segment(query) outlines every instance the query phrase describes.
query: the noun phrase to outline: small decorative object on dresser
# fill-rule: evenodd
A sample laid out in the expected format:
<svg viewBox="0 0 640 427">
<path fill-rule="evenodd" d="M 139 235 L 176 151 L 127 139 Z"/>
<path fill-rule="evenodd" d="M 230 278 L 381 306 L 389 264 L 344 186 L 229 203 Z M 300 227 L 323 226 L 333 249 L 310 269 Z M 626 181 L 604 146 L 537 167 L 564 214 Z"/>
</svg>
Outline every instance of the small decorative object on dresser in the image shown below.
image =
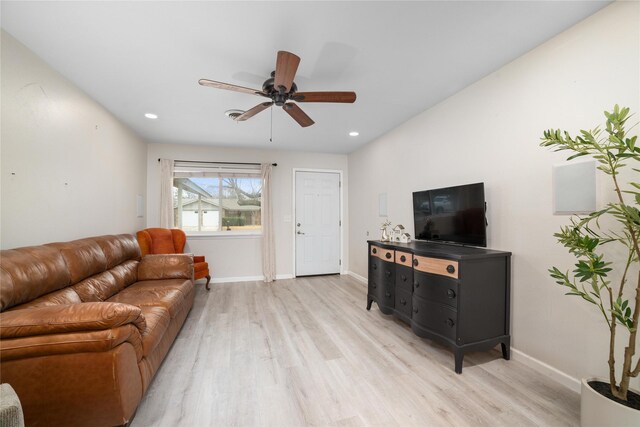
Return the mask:
<svg viewBox="0 0 640 427">
<path fill-rule="evenodd" d="M 403 225 L 399 224 L 393 228 L 391 241 L 400 242 L 400 238 L 402 234 L 403 234 L 405 229 Z"/>
<path fill-rule="evenodd" d="M 392 314 L 401 320 L 410 324 L 413 331 L 418 336 L 440 342 L 453 350 L 455 357 L 455 373 L 461 373 L 464 354 L 471 351 L 489 350 L 501 343 L 503 358 L 510 359 L 510 253 L 480 248 L 459 246 L 428 242 L 415 242 L 404 244 L 369 241 L 369 264 L 367 310 L 376 302 L 381 313 Z"/>
<path fill-rule="evenodd" d="M 402 243 L 409 243 L 411 242 L 411 238 L 409 233 L 402 233 L 399 238 L 399 242 Z"/>
<path fill-rule="evenodd" d="M 387 220 L 382 225 L 380 229 L 382 233 L 380 241 L 385 242 L 391 241 L 390 240 L 390 234 L 388 230 L 388 228 L 391 224 L 391 222 Z"/>
</svg>

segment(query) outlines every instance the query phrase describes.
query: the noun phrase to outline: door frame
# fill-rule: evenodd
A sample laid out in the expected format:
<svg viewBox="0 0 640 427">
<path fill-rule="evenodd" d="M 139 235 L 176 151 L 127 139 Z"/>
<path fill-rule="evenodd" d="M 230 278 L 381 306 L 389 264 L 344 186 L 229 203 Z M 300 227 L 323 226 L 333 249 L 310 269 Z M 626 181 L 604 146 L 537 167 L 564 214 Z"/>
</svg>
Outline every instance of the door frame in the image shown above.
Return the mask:
<svg viewBox="0 0 640 427">
<path fill-rule="evenodd" d="M 293 168 L 292 171 L 292 228 L 291 226 L 293 243 L 293 278 L 297 277 L 297 263 L 296 230 L 296 206 L 297 202 L 296 197 L 296 172 L 334 173 L 339 174 L 339 180 L 340 184 L 339 189 L 339 202 L 340 240 L 340 275 L 344 274 L 344 265 L 341 260 L 344 260 L 344 225 L 343 210 L 344 204 L 343 193 L 344 187 L 343 174 L 343 170 L 327 169 L 303 168 Z"/>
</svg>

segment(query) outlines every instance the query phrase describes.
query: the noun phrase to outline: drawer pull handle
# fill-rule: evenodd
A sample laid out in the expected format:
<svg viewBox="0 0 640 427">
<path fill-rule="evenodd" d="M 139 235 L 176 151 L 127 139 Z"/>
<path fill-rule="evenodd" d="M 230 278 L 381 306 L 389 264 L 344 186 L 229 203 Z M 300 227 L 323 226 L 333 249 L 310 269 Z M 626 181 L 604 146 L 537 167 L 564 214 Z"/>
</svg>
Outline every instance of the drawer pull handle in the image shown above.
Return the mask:
<svg viewBox="0 0 640 427">
<path fill-rule="evenodd" d="M 392 257 L 391 253 L 389 252 L 388 251 L 385 255 L 386 258 L 389 259 Z"/>
<path fill-rule="evenodd" d="M 454 290 L 450 289 L 447 292 L 448 297 L 451 299 L 455 298 L 456 296 L 456 294 Z"/>
<path fill-rule="evenodd" d="M 449 265 L 446 267 L 446 271 L 451 274 L 453 274 L 455 271 L 455 267 L 453 265 Z"/>
<path fill-rule="evenodd" d="M 372 287 L 374 290 L 377 286 L 376 283 L 372 283 Z"/>
<path fill-rule="evenodd" d="M 418 312 L 418 308 L 414 308 L 413 311 L 413 312 L 417 314 Z"/>
<path fill-rule="evenodd" d="M 414 286 L 415 288 L 419 288 L 419 284 L 420 286 L 419 282 L 414 282 Z"/>
<path fill-rule="evenodd" d="M 376 270 L 377 270 L 377 265 L 375 264 L 373 264 L 373 269 Z"/>
<path fill-rule="evenodd" d="M 385 294 L 387 297 L 391 297 L 391 293 L 388 291 L 386 291 Z"/>
<path fill-rule="evenodd" d="M 406 260 L 406 256 L 404 255 L 403 254 L 400 258 L 401 262 L 405 262 Z"/>
<path fill-rule="evenodd" d="M 391 275 L 391 271 L 387 270 L 385 273 L 387 277 L 390 277 Z"/>
<path fill-rule="evenodd" d="M 373 248 L 372 251 L 373 254 L 376 254 L 377 253 L 377 249 L 375 248 Z"/>
<path fill-rule="evenodd" d="M 416 266 L 418 266 L 419 263 L 417 259 L 414 259 L 413 261 L 413 265 Z"/>
<path fill-rule="evenodd" d="M 407 278 L 405 274 L 402 274 L 401 277 L 402 281 L 405 281 L 406 283 Z"/>
<path fill-rule="evenodd" d="M 407 301 L 403 298 L 402 297 L 400 301 L 402 305 L 406 305 Z"/>
<path fill-rule="evenodd" d="M 455 324 L 455 322 L 450 318 L 446 320 L 448 321 L 446 322 L 449 327 L 453 327 Z"/>
</svg>

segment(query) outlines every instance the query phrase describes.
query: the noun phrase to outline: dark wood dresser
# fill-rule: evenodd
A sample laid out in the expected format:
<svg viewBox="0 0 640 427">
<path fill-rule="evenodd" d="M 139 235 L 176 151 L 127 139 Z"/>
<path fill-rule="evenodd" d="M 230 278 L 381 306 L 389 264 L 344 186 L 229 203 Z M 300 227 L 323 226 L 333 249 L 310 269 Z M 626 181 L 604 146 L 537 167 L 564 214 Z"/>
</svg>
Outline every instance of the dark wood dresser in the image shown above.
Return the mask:
<svg viewBox="0 0 640 427">
<path fill-rule="evenodd" d="M 510 252 L 427 242 L 395 243 L 376 241 L 369 241 L 369 261 L 367 311 L 371 308 L 372 302 L 376 302 L 381 312 L 388 315 L 393 315 L 409 324 L 416 335 L 439 342 L 450 347 L 454 351 L 456 373 L 461 373 L 464 354 L 470 351 L 488 350 L 501 343 L 503 357 L 508 360 L 510 356 Z"/>
</svg>

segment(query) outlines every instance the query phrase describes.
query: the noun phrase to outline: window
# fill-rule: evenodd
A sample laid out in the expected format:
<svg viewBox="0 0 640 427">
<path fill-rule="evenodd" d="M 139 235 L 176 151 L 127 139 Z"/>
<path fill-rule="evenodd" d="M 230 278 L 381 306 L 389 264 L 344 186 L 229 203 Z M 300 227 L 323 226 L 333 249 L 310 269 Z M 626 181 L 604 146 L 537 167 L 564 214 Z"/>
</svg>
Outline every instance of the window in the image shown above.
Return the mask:
<svg viewBox="0 0 640 427">
<path fill-rule="evenodd" d="M 261 206 L 262 184 L 259 166 L 243 165 L 182 162 L 176 161 L 174 169 L 173 189 L 174 225 L 189 234 L 200 234 L 246 232 L 261 232 Z"/>
</svg>

